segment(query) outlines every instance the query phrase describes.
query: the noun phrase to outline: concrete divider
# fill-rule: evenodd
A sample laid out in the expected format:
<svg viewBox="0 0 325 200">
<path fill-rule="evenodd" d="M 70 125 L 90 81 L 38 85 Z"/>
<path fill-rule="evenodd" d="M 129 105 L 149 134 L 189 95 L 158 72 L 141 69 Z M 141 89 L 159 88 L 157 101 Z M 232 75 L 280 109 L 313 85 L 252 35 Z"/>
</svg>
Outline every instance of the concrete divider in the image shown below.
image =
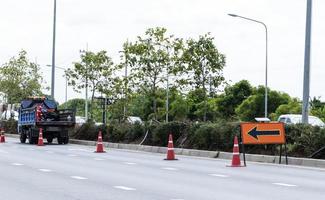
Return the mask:
<svg viewBox="0 0 325 200">
<path fill-rule="evenodd" d="M 174 148 L 176 155 L 193 156 L 200 157 L 215 158 L 231 160 L 232 158 L 232 153 L 228 152 L 214 151 L 206 151 L 200 150 L 190 149 Z M 148 152 L 166 154 L 167 150 L 167 147 L 150 146 L 146 145 L 128 144 L 104 142 L 104 146 L 107 148 L 123 149 Z M 304 158 L 288 157 L 288 165 L 296 165 L 301 166 L 312 167 L 325 168 L 325 160 L 314 159 Z M 265 163 L 279 163 L 279 156 L 262 155 L 252 154 L 246 154 L 246 161 L 258 162 Z M 82 140 L 70 139 L 70 144 L 77 144 L 91 146 L 96 146 L 96 141 L 88 141 Z M 9 137 L 19 138 L 19 135 L 15 134 L 5 134 Z M 282 157 L 281 161 L 284 165 L 285 161 L 285 157 Z M 243 157 L 241 153 L 241 158 L 243 161 Z"/>
</svg>

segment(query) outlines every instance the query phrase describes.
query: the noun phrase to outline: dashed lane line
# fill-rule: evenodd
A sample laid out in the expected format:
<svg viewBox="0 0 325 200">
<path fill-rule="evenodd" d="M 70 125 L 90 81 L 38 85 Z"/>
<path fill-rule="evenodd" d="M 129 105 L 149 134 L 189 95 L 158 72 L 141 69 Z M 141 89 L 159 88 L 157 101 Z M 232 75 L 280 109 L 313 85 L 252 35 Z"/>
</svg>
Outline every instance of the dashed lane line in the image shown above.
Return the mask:
<svg viewBox="0 0 325 200">
<path fill-rule="evenodd" d="M 39 171 L 44 172 L 52 172 L 52 170 L 50 169 L 39 169 Z"/>
<path fill-rule="evenodd" d="M 272 184 L 280 186 L 289 187 L 297 187 L 297 185 L 290 184 L 284 183 L 272 183 Z"/>
<path fill-rule="evenodd" d="M 136 163 L 132 162 L 124 162 L 124 164 L 129 165 L 136 165 Z"/>
<path fill-rule="evenodd" d="M 114 186 L 114 188 L 123 190 L 128 191 L 134 191 L 137 189 L 133 188 L 132 188 L 124 186 Z"/>
<path fill-rule="evenodd" d="M 162 169 L 172 171 L 177 171 L 179 169 L 175 168 L 169 167 L 163 167 L 165 168 L 160 168 Z"/>
<path fill-rule="evenodd" d="M 85 180 L 89 178 L 78 176 L 70 176 L 71 178 L 79 180 Z"/>
<path fill-rule="evenodd" d="M 23 166 L 25 164 L 19 163 L 11 163 L 12 165 L 17 166 Z"/>
<path fill-rule="evenodd" d="M 94 158 L 94 160 L 99 161 L 104 161 L 106 159 L 100 158 Z"/>
<path fill-rule="evenodd" d="M 211 176 L 223 178 L 225 178 L 230 177 L 228 175 L 220 174 L 208 174 Z"/>
</svg>

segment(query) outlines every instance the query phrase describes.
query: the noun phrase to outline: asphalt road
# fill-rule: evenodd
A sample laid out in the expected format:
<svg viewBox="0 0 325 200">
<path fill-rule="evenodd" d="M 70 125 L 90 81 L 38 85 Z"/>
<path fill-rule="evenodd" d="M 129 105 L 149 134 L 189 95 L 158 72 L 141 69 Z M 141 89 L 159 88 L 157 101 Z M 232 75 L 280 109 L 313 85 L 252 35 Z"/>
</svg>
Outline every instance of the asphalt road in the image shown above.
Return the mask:
<svg viewBox="0 0 325 200">
<path fill-rule="evenodd" d="M 251 163 L 246 167 L 237 168 L 225 167 L 231 161 L 215 159 L 208 159 L 180 156 L 178 161 L 164 161 L 165 155 L 112 149 L 106 149 L 107 153 L 93 153 L 94 147 L 78 145 L 47 145 L 42 147 L 26 144 L 20 144 L 16 138 L 7 138 L 6 144 L 0 143 L 0 200 L 7 200 L 145 200 L 241 200 L 245 199 L 250 200 L 278 200 L 282 199 L 289 200 L 296 200 L 305 199 L 320 200 L 325 198 L 325 170 L 313 168 L 307 168 Z"/>
</svg>

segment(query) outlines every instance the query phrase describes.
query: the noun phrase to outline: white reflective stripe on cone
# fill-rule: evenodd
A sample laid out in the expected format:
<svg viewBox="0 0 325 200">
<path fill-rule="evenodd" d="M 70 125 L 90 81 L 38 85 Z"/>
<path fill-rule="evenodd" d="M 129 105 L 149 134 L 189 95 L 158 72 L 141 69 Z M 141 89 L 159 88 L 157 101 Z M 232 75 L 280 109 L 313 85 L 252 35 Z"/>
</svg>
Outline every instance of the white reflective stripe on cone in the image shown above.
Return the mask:
<svg viewBox="0 0 325 200">
<path fill-rule="evenodd" d="M 234 144 L 234 147 L 239 147 L 239 145 L 238 144 Z"/>
<path fill-rule="evenodd" d="M 167 148 L 167 150 L 174 150 L 174 148 Z"/>
<path fill-rule="evenodd" d="M 240 155 L 240 153 L 238 152 L 233 152 L 233 155 Z"/>
</svg>

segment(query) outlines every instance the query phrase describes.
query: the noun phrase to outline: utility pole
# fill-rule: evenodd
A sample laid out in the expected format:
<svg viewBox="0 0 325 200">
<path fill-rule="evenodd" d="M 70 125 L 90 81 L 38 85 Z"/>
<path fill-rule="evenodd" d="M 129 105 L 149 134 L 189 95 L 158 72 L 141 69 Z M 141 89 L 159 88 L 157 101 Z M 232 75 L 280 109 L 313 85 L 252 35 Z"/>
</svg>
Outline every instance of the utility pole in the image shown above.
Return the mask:
<svg viewBox="0 0 325 200">
<path fill-rule="evenodd" d="M 307 4 L 306 21 L 305 43 L 305 49 L 304 68 L 304 73 L 303 92 L 303 96 L 302 115 L 302 123 L 307 124 L 308 124 L 309 107 L 310 77 L 310 56 L 311 36 L 311 31 L 312 11 L 312 0 L 307 0 Z"/>
<path fill-rule="evenodd" d="M 54 100 L 55 81 L 55 46 L 56 30 L 56 0 L 54 0 L 54 9 L 53 26 L 53 32 L 52 55 L 52 66 L 51 83 L 51 96 Z"/>
<path fill-rule="evenodd" d="M 87 122 L 88 120 L 88 73 L 87 71 L 86 78 L 85 93 L 85 116 Z M 88 42 L 86 45 L 86 54 L 88 51 Z M 88 70 L 87 68 L 86 70 Z"/>
</svg>

